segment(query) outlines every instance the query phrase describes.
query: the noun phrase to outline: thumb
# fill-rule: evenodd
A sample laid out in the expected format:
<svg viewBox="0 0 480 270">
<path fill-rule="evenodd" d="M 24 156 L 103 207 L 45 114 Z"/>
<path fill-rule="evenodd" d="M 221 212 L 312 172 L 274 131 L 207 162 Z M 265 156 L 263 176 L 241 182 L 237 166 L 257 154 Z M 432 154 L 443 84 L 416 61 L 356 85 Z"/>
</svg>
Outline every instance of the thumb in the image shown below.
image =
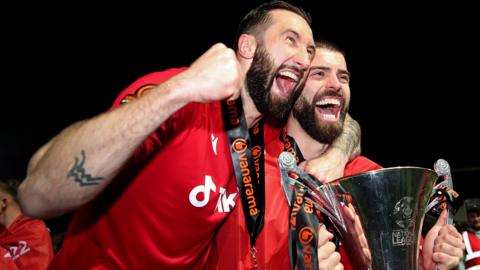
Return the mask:
<svg viewBox="0 0 480 270">
<path fill-rule="evenodd" d="M 303 161 L 298 164 L 298 167 L 307 173 L 309 173 L 308 161 L 306 160 Z"/>
<path fill-rule="evenodd" d="M 448 215 L 448 212 L 445 208 L 440 215 L 435 225 L 438 226 L 442 226 L 446 224 Z"/>
</svg>

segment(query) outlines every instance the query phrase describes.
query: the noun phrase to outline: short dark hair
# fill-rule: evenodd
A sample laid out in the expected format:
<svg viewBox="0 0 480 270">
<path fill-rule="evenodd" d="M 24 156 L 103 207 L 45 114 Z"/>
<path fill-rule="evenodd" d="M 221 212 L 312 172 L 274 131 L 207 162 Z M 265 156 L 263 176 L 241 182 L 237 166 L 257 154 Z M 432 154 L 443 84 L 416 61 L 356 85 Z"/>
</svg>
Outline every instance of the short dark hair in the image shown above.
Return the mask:
<svg viewBox="0 0 480 270">
<path fill-rule="evenodd" d="M 336 44 L 334 42 L 321 39 L 319 39 L 315 41 L 315 47 L 318 48 L 322 49 L 322 48 L 335 52 L 337 52 L 341 54 L 345 57 L 345 51 L 342 49 Z"/>
<path fill-rule="evenodd" d="M 311 26 L 312 21 L 310 15 L 306 11 L 299 7 L 287 2 L 275 0 L 260 5 L 250 11 L 242 20 L 239 25 L 237 32 L 236 38 L 233 47 L 235 51 L 238 51 L 238 41 L 239 37 L 243 34 L 252 34 L 257 38 L 262 30 L 269 25 L 271 18 L 269 12 L 277 9 L 290 11 L 297 14 L 306 20 L 307 23 Z"/>
<path fill-rule="evenodd" d="M 467 213 L 480 212 L 480 198 L 468 198 L 470 199 L 465 199 L 464 202 Z"/>
<path fill-rule="evenodd" d="M 5 180 L 0 180 L 0 191 L 4 192 L 10 195 L 16 200 L 17 196 L 17 191 L 20 184 L 20 181 L 19 181 L 15 179 L 9 179 Z"/>
</svg>

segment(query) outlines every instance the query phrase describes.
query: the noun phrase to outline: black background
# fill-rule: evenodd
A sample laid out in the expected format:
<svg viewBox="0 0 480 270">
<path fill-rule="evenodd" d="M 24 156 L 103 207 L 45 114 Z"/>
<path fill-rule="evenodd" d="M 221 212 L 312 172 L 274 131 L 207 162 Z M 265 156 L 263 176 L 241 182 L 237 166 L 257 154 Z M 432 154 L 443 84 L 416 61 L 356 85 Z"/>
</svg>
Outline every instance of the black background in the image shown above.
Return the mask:
<svg viewBox="0 0 480 270">
<path fill-rule="evenodd" d="M 0 179 L 24 177 L 28 160 L 34 151 L 63 128 L 76 121 L 90 117 L 108 109 L 117 94 L 130 83 L 143 74 L 172 67 L 186 66 L 216 42 L 223 42 L 231 46 L 238 22 L 249 9 L 257 5 L 260 1 L 184 2 L 166 3 L 162 1 L 154 4 L 130 3 L 108 7 L 95 5 L 48 6 L 48 4 L 5 7 L 2 20 L 1 77 L 2 82 L 0 114 Z M 445 158 L 452 166 L 455 188 L 465 197 L 479 196 L 477 183 L 480 173 L 480 146 L 477 133 L 478 59 L 478 16 L 472 7 L 457 2 L 453 5 L 436 3 L 426 6 L 403 2 L 397 5 L 378 5 L 368 4 L 351 6 L 344 3 L 333 4 L 325 1 L 298 2 L 308 9 L 313 18 L 315 36 L 335 41 L 346 50 L 349 69 L 352 74 L 351 88 L 352 94 L 351 114 L 362 126 L 362 144 L 363 154 L 386 167 L 404 165 L 431 167 L 438 158 Z"/>
</svg>

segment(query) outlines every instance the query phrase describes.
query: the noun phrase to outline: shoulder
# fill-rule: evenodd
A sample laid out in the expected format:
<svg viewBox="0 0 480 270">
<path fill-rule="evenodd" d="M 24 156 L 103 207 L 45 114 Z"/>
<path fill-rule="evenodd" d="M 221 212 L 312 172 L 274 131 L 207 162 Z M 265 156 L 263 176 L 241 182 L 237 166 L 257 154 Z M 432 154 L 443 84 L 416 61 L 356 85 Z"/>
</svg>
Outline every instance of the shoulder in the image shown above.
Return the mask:
<svg viewBox="0 0 480 270">
<path fill-rule="evenodd" d="M 172 77 L 186 70 L 188 67 L 183 67 L 181 68 L 172 68 L 162 71 L 150 73 L 139 78 L 124 89 L 116 99 L 112 107 L 116 107 L 120 104 L 128 102 L 140 96 Z"/>
<path fill-rule="evenodd" d="M 350 161 L 346 166 L 344 175 L 347 176 L 354 174 L 370 171 L 384 168 L 375 162 L 363 156 L 357 156 L 357 157 Z"/>
<path fill-rule="evenodd" d="M 48 230 L 44 221 L 40 219 L 30 218 L 32 217 L 23 216 L 20 222 L 20 225 L 25 228 L 28 228 L 29 230 L 42 231 L 48 231 Z"/>
<path fill-rule="evenodd" d="M 32 218 L 22 215 L 18 221 L 12 225 L 10 229 L 12 234 L 16 237 L 25 238 L 24 240 L 31 239 L 36 239 L 41 238 L 45 235 L 50 235 L 47 227 L 43 220 L 39 219 Z"/>
</svg>

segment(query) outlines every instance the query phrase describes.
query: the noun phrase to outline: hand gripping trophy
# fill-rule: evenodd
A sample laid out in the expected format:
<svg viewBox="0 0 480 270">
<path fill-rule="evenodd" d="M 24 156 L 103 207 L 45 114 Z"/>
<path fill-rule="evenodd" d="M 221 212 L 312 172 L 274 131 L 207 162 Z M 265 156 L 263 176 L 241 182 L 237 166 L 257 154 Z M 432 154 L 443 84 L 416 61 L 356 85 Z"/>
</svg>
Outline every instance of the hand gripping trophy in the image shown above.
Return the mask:
<svg viewBox="0 0 480 270">
<path fill-rule="evenodd" d="M 279 156 L 282 184 L 288 203 L 292 205 L 298 202 L 298 191 L 301 191 L 304 202 L 313 205 L 320 222 L 331 224 L 348 253 L 356 269 L 373 269 L 412 270 L 418 268 L 418 250 L 421 231 L 424 217 L 427 211 L 448 208 L 449 212 L 448 222 L 453 222 L 452 200 L 459 195 L 453 191 L 452 180 L 448 163 L 442 159 L 438 160 L 434 166 L 434 170 L 418 167 L 394 167 L 371 171 L 341 178 L 326 184 L 320 183 L 317 179 L 301 170 L 296 164 L 295 158 L 290 152 L 284 152 Z M 291 240 L 291 244 L 297 240 L 302 241 L 302 234 Z M 290 251 L 302 251 L 291 247 Z M 437 179 L 444 178 L 436 185 Z M 294 252 L 295 257 L 300 256 Z"/>
</svg>

